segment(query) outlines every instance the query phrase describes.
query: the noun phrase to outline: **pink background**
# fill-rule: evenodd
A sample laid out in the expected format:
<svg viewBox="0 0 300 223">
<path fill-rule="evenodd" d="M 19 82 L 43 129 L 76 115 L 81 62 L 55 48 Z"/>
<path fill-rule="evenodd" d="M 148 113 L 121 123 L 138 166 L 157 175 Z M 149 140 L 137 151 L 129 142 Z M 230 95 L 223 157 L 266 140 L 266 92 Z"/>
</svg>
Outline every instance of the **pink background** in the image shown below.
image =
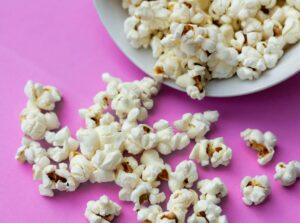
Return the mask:
<svg viewBox="0 0 300 223">
<path fill-rule="evenodd" d="M 58 113 L 63 125 L 68 125 L 74 133 L 83 123 L 77 113 L 78 109 L 91 104 L 93 95 L 104 88 L 99 75 L 106 70 L 127 80 L 140 79 L 145 75 L 130 62 L 114 44 L 101 24 L 91 1 L 74 0 L 30 1 L 2 0 L 0 10 L 0 96 L 1 137 L 0 144 L 0 202 L 1 222 L 19 222 L 43 223 L 54 222 L 85 222 L 84 213 L 86 202 L 106 193 L 115 201 L 122 205 L 123 209 L 121 216 L 115 222 L 136 222 L 136 217 L 131 204 L 120 202 L 117 197 L 118 187 L 112 183 L 104 184 L 83 184 L 75 193 L 59 193 L 53 198 L 40 197 L 37 189 L 39 182 L 32 181 L 32 172 L 30 165 L 22 165 L 13 159 L 22 137 L 18 116 L 27 101 L 23 93 L 23 86 L 28 79 L 54 85 L 60 89 L 65 98 L 58 108 Z M 218 176 L 222 178 L 229 188 L 229 195 L 221 204 L 231 223 L 249 222 L 262 223 L 268 222 L 277 223 L 298 223 L 300 218 L 300 182 L 288 189 L 283 188 L 272 179 L 275 164 L 280 161 L 300 160 L 299 138 L 300 126 L 300 86 L 300 75 L 266 91 L 247 96 L 226 99 L 208 98 L 200 102 L 189 99 L 185 94 L 164 86 L 155 102 L 156 106 L 150 115 L 149 122 L 162 118 L 172 121 L 181 117 L 182 113 L 203 111 L 207 109 L 218 109 L 222 115 L 209 137 L 224 136 L 227 144 L 233 149 L 234 157 L 228 168 L 211 169 L 197 168 L 201 179 Z M 240 131 L 248 127 L 253 127 L 273 131 L 279 138 L 278 148 L 273 161 L 265 167 L 260 167 L 256 161 L 256 154 L 245 146 L 239 135 Z M 239 185 L 244 175 L 266 174 L 271 178 L 272 194 L 265 203 L 257 207 L 247 207 L 242 203 Z M 173 166 L 182 160 L 188 159 L 190 148 L 166 158 Z"/>
</svg>

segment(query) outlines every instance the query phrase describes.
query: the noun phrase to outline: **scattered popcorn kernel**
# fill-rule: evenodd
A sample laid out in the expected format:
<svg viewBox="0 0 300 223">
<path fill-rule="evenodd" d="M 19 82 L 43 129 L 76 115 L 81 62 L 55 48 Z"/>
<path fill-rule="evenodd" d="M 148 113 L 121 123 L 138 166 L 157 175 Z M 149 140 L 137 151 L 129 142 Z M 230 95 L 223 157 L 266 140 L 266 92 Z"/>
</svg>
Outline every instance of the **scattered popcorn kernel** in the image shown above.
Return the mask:
<svg viewBox="0 0 300 223">
<path fill-rule="evenodd" d="M 108 223 L 112 222 L 114 218 L 120 215 L 121 210 L 121 206 L 120 206 L 116 203 L 112 201 L 105 195 L 103 195 L 96 201 L 89 201 L 86 208 L 85 212 L 85 216 L 89 221 L 91 223 Z"/>
<path fill-rule="evenodd" d="M 206 166 L 210 164 L 211 164 L 213 168 L 215 168 L 221 165 L 226 166 L 230 163 L 230 161 L 232 158 L 232 150 L 224 144 L 224 141 L 222 137 L 218 138 L 212 139 L 211 140 L 205 139 L 200 140 L 194 147 L 190 155 L 190 159 L 193 159 L 199 162 L 202 166 Z"/>
<path fill-rule="evenodd" d="M 197 187 L 199 190 L 201 194 L 200 197 L 201 200 L 207 200 L 212 202 L 216 204 L 218 204 L 220 203 L 222 198 L 226 196 L 227 196 L 228 191 L 227 188 L 220 178 L 216 177 L 211 180 L 207 179 L 199 181 L 197 185 Z"/>
<path fill-rule="evenodd" d="M 68 170 L 67 168 L 67 164 L 63 163 L 58 164 L 58 168 L 54 165 L 49 165 L 44 168 L 42 174 L 42 184 L 39 185 L 39 190 L 41 195 L 46 196 L 50 196 L 50 197 L 54 196 L 54 194 L 53 190 L 66 191 L 70 192 L 75 190 L 78 187 L 79 183 L 73 178 L 71 174 Z"/>
<path fill-rule="evenodd" d="M 29 103 L 26 108 L 22 111 L 20 119 L 21 121 L 21 126 L 22 132 L 26 135 L 30 137 L 34 140 L 39 140 L 43 139 L 46 131 L 49 130 L 53 130 L 59 128 L 59 122 L 57 117 L 55 113 L 51 112 L 43 114 L 40 110 Z"/>
<path fill-rule="evenodd" d="M 38 83 L 34 83 L 33 81 L 29 80 L 26 84 L 24 90 L 25 93 L 28 98 L 28 100 L 32 103 L 38 108 L 43 110 L 50 111 L 54 110 L 55 106 L 55 103 L 60 101 L 61 100 L 61 96 L 59 92 L 55 87 L 49 86 L 43 86 L 42 84 Z"/>
<path fill-rule="evenodd" d="M 227 219 L 225 215 L 221 215 L 222 209 L 218 206 L 212 202 L 208 200 L 200 200 L 194 205 L 193 212 L 193 213 L 187 220 L 188 223 L 193 223 L 197 222 L 202 223 L 227 223 Z"/>
<path fill-rule="evenodd" d="M 198 196 L 196 192 L 190 189 L 179 189 L 172 193 L 169 199 L 167 206 L 168 211 L 175 213 L 178 213 L 185 214 L 188 212 L 188 208 L 192 205 L 196 203 L 198 199 Z"/>
<path fill-rule="evenodd" d="M 160 185 L 160 181 L 167 181 L 169 180 L 169 176 L 171 172 L 172 171 L 170 166 L 169 165 L 164 163 L 163 161 L 159 156 L 158 152 L 155 150 L 147 150 L 143 152 L 140 162 L 146 167 L 144 168 L 142 175 L 142 179 L 147 182 L 151 183 L 152 185 L 156 187 Z"/>
<path fill-rule="evenodd" d="M 193 114 L 189 113 L 184 114 L 181 119 L 174 122 L 174 126 L 179 130 L 185 132 L 190 137 L 188 138 L 199 140 L 203 138 L 210 129 L 211 123 L 217 122 L 219 115 L 220 114 L 216 111 L 207 111 L 203 113 L 197 113 Z"/>
<path fill-rule="evenodd" d="M 155 223 L 156 221 L 157 216 L 161 213 L 162 213 L 162 208 L 158 205 L 152 205 L 148 207 L 144 207 L 140 209 L 137 213 L 137 220 L 141 222 L 150 223 Z"/>
<path fill-rule="evenodd" d="M 72 138 L 71 135 L 70 131 L 68 127 L 64 127 L 57 132 L 56 133 L 48 131 L 45 134 L 45 139 L 48 143 L 52 145 L 53 147 L 48 148 L 47 152 L 49 157 L 54 161 L 56 162 L 60 162 L 65 160 L 69 158 L 71 152 L 73 152 L 77 150 L 79 145 L 79 142 Z"/>
<path fill-rule="evenodd" d="M 196 166 L 193 161 L 183 160 L 185 161 L 183 161 L 177 165 L 175 171 L 170 174 L 168 183 L 170 191 L 174 192 L 177 190 L 185 188 L 190 188 L 192 187 L 194 182 L 198 179 L 198 175 L 197 171 Z"/>
<path fill-rule="evenodd" d="M 291 161 L 286 164 L 286 163 L 281 162 L 276 165 L 275 170 L 276 172 L 274 176 L 274 179 L 280 181 L 283 187 L 284 186 L 289 186 L 293 185 L 300 176 L 300 162 L 298 161 Z"/>
<path fill-rule="evenodd" d="M 94 170 L 94 168 L 92 165 L 92 164 L 86 157 L 81 154 L 77 152 L 74 152 L 74 154 L 70 159 L 70 171 L 75 180 L 80 183 L 83 183 L 89 180 Z"/>
<path fill-rule="evenodd" d="M 149 205 L 153 205 L 161 203 L 166 199 L 164 192 L 159 192 L 159 189 L 157 188 L 153 188 L 150 183 L 145 182 L 141 182 L 143 183 L 138 184 L 136 188 L 132 191 L 131 196 L 131 200 L 134 204 L 134 210 L 138 210 L 142 207 Z"/>
<path fill-rule="evenodd" d="M 133 157 L 123 157 L 123 158 L 116 170 L 116 175 L 115 182 L 119 187 L 120 185 L 121 189 L 119 192 L 119 199 L 125 201 L 130 201 L 131 193 L 142 180 L 141 181 L 141 176 L 144 169 L 144 166 L 139 164 L 135 158 Z"/>
<path fill-rule="evenodd" d="M 270 194 L 271 190 L 270 184 L 267 176 L 263 175 L 261 176 L 256 176 L 253 178 L 247 176 L 242 180 L 241 184 L 241 188 L 243 195 L 243 202 L 247 205 L 257 205 L 263 202 L 269 194 Z"/>
<path fill-rule="evenodd" d="M 161 213 L 157 216 L 156 223 L 184 223 L 185 221 L 185 214 L 179 212 L 175 214 L 176 213 L 172 212 L 166 211 Z"/>
<path fill-rule="evenodd" d="M 274 148 L 276 145 L 277 139 L 275 135 L 272 132 L 268 131 L 264 133 L 257 129 L 246 129 L 241 133 L 241 137 L 246 141 L 247 145 L 258 152 L 258 160 L 257 160 L 260 165 L 264 165 L 271 161 L 273 157 L 275 152 Z"/>
</svg>

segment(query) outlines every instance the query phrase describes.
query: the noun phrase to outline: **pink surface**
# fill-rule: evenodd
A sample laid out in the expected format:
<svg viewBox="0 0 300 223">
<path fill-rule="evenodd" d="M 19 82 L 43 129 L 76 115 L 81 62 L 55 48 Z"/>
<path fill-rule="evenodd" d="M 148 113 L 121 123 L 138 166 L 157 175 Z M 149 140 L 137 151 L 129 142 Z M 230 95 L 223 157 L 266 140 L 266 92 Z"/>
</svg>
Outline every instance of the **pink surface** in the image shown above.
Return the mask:
<svg viewBox="0 0 300 223">
<path fill-rule="evenodd" d="M 93 184 L 82 185 L 75 193 L 59 193 L 53 198 L 40 197 L 37 189 L 39 182 L 32 181 L 32 173 L 30 165 L 22 165 L 14 160 L 15 153 L 20 144 L 22 135 L 19 124 L 18 116 L 26 101 L 23 91 L 23 86 L 28 79 L 57 86 L 65 98 L 59 106 L 58 113 L 63 125 L 68 125 L 74 133 L 83 123 L 77 114 L 78 109 L 90 105 L 96 92 L 104 88 L 104 84 L 100 80 L 100 73 L 107 71 L 119 76 L 126 80 L 140 79 L 145 75 L 138 69 L 118 50 L 100 23 L 91 1 L 69 0 L 60 1 L 58 0 L 46 1 L 34 0 L 28 1 L 3 0 L 0 9 L 0 96 L 1 137 L 0 146 L 0 205 L 1 215 L 0 222 L 6 223 L 25 222 L 37 223 L 64 222 L 85 222 L 84 213 L 86 202 L 107 193 L 112 199 L 122 205 L 123 209 L 121 216 L 114 222 L 136 222 L 136 217 L 131 204 L 120 202 L 117 197 L 118 187 L 113 184 Z M 222 178 L 229 188 L 229 195 L 221 204 L 231 223 L 251 222 L 260 223 L 270 222 L 275 223 L 298 223 L 300 218 L 300 182 L 288 189 L 283 188 L 272 179 L 275 164 L 280 161 L 300 160 L 299 138 L 300 126 L 300 87 L 300 77 L 299 75 L 273 88 L 253 95 L 226 99 L 207 98 L 200 102 L 191 100 L 183 93 L 164 87 L 155 102 L 156 106 L 149 119 L 150 124 L 156 119 L 164 118 L 170 121 L 180 118 L 183 113 L 203 111 L 207 109 L 216 109 L 220 111 L 220 120 L 209 137 L 224 136 L 227 144 L 233 149 L 234 157 L 228 168 L 210 169 L 198 168 L 201 179 L 218 176 Z M 240 131 L 248 127 L 253 127 L 272 131 L 279 137 L 279 144 L 273 161 L 265 167 L 260 167 L 256 161 L 256 154 L 245 146 L 239 135 Z M 257 207 L 247 207 L 242 203 L 239 185 L 244 175 L 266 174 L 270 177 L 272 185 L 272 194 L 264 204 Z M 190 148 L 166 158 L 173 166 L 182 160 L 188 158 Z"/>
</svg>

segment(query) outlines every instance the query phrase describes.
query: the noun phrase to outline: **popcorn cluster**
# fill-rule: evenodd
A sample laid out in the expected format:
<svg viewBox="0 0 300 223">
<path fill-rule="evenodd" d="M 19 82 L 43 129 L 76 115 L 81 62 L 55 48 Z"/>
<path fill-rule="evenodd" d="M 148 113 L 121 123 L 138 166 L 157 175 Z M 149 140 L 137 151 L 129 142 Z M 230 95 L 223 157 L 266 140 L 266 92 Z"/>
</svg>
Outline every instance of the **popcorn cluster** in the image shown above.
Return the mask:
<svg viewBox="0 0 300 223">
<path fill-rule="evenodd" d="M 190 160 L 182 160 L 174 169 L 162 159 L 161 155 L 167 155 L 187 147 L 193 139 L 196 143 L 190 155 L 190 159 L 194 159 L 203 166 L 210 165 L 215 168 L 222 165 L 227 166 L 232 158 L 232 150 L 226 146 L 222 137 L 213 139 L 206 139 L 206 134 L 211 130 L 211 125 L 218 120 L 219 114 L 216 110 L 193 114 L 188 113 L 183 115 L 181 119 L 175 121 L 173 127 L 167 120 L 159 120 L 151 126 L 143 123 L 154 104 L 152 97 L 159 92 L 159 83 L 149 78 L 145 78 L 139 81 L 125 82 L 108 74 L 103 74 L 102 78 L 107 84 L 106 90 L 98 93 L 94 98 L 94 104 L 87 108 L 80 109 L 79 114 L 85 123 L 85 127 L 78 130 L 74 139 L 69 128 L 65 127 L 59 129 L 60 125 L 58 118 L 54 111 L 57 102 L 61 100 L 60 94 L 56 88 L 49 86 L 45 86 L 28 81 L 25 87 L 25 92 L 28 98 L 27 106 L 21 113 L 21 128 L 24 134 L 21 146 L 18 150 L 15 158 L 22 163 L 26 162 L 32 165 L 34 179 L 41 181 L 39 188 L 40 195 L 52 197 L 56 191 L 62 191 L 71 192 L 76 190 L 80 184 L 87 182 L 95 183 L 114 182 L 120 187 L 119 194 L 119 200 L 132 202 L 139 221 L 150 223 L 192 223 L 196 222 L 219 223 L 227 223 L 227 219 L 219 205 L 221 201 L 228 193 L 227 188 L 220 178 L 198 180 L 198 174 L 196 164 Z M 258 151 L 259 157 L 258 161 L 262 166 L 272 159 L 277 139 L 271 132 L 262 133 L 259 129 L 248 129 L 240 134 L 250 147 Z M 102 196 L 98 201 L 89 201 L 84 215 L 92 223 L 102 223 L 110 222 L 120 214 L 121 207 L 106 196 Z M 241 186 L 244 203 L 248 205 L 261 204 L 270 193 L 270 185 L 267 176 L 244 177 Z M 300 162 L 292 161 L 287 164 L 279 163 L 276 167 L 275 179 L 280 181 L 283 186 L 291 186 L 300 176 Z M 159 186 L 164 180 L 172 193 L 167 203 L 166 211 L 159 205 L 167 199 L 165 193 L 160 190 Z M 153 12 L 150 16 L 160 16 L 156 1 L 146 3 L 142 3 L 145 11 L 148 7 L 153 8 Z M 137 5 L 133 5 L 132 1 L 124 2 L 133 12 L 141 2 L 135 1 Z M 200 14 L 190 14 L 192 20 L 200 19 Z M 200 195 L 192 189 L 196 181 Z M 190 207 L 194 207 L 192 216 L 187 216 Z M 147 24 L 153 27 L 165 24 Z M 171 7 L 178 7 L 177 3 Z"/>
<path fill-rule="evenodd" d="M 129 43 L 135 48 L 151 48 L 153 56 L 157 60 L 153 70 L 154 77 L 158 80 L 170 79 L 175 81 L 177 85 L 185 89 L 188 95 L 194 99 L 200 99 L 204 98 L 206 83 L 213 79 L 227 79 L 236 75 L 243 80 L 253 80 L 259 78 L 263 72 L 276 66 L 279 60 L 283 56 L 285 48 L 298 42 L 300 38 L 300 9 L 298 0 L 280 1 L 269 1 L 255 0 L 251 1 L 241 0 L 228 0 L 222 1 L 218 0 L 208 1 L 184 0 L 156 0 L 152 1 L 140 0 L 131 1 L 127 0 L 122 0 L 122 7 L 128 10 L 129 16 L 124 23 L 124 32 Z"/>
<path fill-rule="evenodd" d="M 27 107 L 21 112 L 21 128 L 24 134 L 22 145 L 17 151 L 16 159 L 23 163 L 27 162 L 33 165 L 33 171 L 34 179 L 40 180 L 39 191 L 41 195 L 53 197 L 56 191 L 74 192 L 79 185 L 88 181 L 92 183 L 114 182 L 120 187 L 119 196 L 120 200 L 133 202 L 139 220 L 149 222 L 185 222 L 189 206 L 196 205 L 199 196 L 191 188 L 198 179 L 197 169 L 195 163 L 189 160 L 181 161 L 174 170 L 159 155 L 167 155 L 177 150 L 181 150 L 188 146 L 192 140 L 201 141 L 210 130 L 211 124 L 217 121 L 219 115 L 217 111 L 207 111 L 203 113 L 191 114 L 185 114 L 181 119 L 174 122 L 174 127 L 165 120 L 159 120 L 151 126 L 143 123 L 154 104 L 152 98 L 159 90 L 159 83 L 149 78 L 145 78 L 139 81 L 125 82 L 106 73 L 102 77 L 107 84 L 106 90 L 98 93 L 94 98 L 94 102 L 90 107 L 79 110 L 79 114 L 85 123 L 85 127 L 79 129 L 76 133 L 76 139 L 72 137 L 70 130 L 67 126 L 59 129 L 59 121 L 54 111 L 55 103 L 61 100 L 60 94 L 56 88 L 49 86 L 45 86 L 28 81 L 25 87 L 25 92 L 28 97 Z M 109 200 L 108 196 L 103 196 L 97 201 L 89 201 L 85 214 L 90 222 L 109 222 L 120 213 L 120 206 Z M 212 189 L 217 185 L 213 185 L 200 189 L 203 197 L 214 196 L 218 199 L 226 195 L 224 189 Z M 172 194 L 168 202 L 166 212 L 158 205 L 166 200 L 165 193 L 160 191 L 159 186 L 162 181 L 167 181 Z M 48 144 L 47 149 L 43 147 L 38 140 L 43 140 Z M 140 159 L 136 159 L 136 155 L 140 155 Z M 213 195 L 216 190 L 220 190 Z"/>
</svg>

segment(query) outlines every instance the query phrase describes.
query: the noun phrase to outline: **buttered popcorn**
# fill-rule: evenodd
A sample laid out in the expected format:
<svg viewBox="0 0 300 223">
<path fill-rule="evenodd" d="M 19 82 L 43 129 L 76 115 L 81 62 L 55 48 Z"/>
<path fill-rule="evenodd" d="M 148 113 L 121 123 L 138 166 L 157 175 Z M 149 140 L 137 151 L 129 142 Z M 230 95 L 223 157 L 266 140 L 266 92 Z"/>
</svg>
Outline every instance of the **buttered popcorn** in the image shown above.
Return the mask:
<svg viewBox="0 0 300 223">
<path fill-rule="evenodd" d="M 277 140 L 276 136 L 272 133 L 273 132 L 268 131 L 264 133 L 257 129 L 246 129 L 241 133 L 241 137 L 245 140 L 248 146 L 258 152 L 258 160 L 257 160 L 260 165 L 264 165 L 271 161 L 273 157 L 275 152 L 274 147 L 276 146 Z"/>
<path fill-rule="evenodd" d="M 275 170 L 276 172 L 274 176 L 274 179 L 280 181 L 283 187 L 284 186 L 289 186 L 293 185 L 300 176 L 300 162 L 298 161 L 291 161 L 287 163 L 285 163 L 281 162 L 276 165 Z"/>
<path fill-rule="evenodd" d="M 263 202 L 270 193 L 271 190 L 269 181 L 267 176 L 263 175 L 261 176 L 256 176 L 252 178 L 248 176 L 244 177 L 241 183 L 241 190 L 243 194 L 243 202 L 247 205 L 257 205 Z"/>
<path fill-rule="evenodd" d="M 175 1 L 169 0 L 157 1 L 147 1 L 143 0 L 133 1 L 124 0 L 122 4 L 124 9 L 128 10 L 129 16 L 124 23 L 124 32 L 129 44 L 135 48 L 151 48 L 153 57 L 157 59 L 153 69 L 153 75 L 157 80 L 162 81 L 166 79 L 173 80 L 180 87 L 184 89 L 191 98 L 201 100 L 205 95 L 205 89 L 208 82 L 213 79 L 227 79 L 236 75 L 243 80 L 253 80 L 259 78 L 266 70 L 274 67 L 283 55 L 286 48 L 291 44 L 297 43 L 300 38 L 300 5 L 298 0 L 291 0 L 278 3 L 274 0 L 261 1 L 257 0 L 220 0 L 206 1 L 184 0 Z"/>
<path fill-rule="evenodd" d="M 202 166 L 206 166 L 210 164 L 215 168 L 221 165 L 226 166 L 230 163 L 230 161 L 232 158 L 232 150 L 224 144 L 224 141 L 222 137 L 218 138 L 212 139 L 211 140 L 205 139 L 200 140 L 194 147 L 189 157 L 199 162 Z"/>
<path fill-rule="evenodd" d="M 91 223 L 108 223 L 112 222 L 114 218 L 120 215 L 121 210 L 121 206 L 109 199 L 107 196 L 103 195 L 96 201 L 89 201 L 86 208 L 85 212 L 85 216 L 89 221 Z"/>
</svg>

